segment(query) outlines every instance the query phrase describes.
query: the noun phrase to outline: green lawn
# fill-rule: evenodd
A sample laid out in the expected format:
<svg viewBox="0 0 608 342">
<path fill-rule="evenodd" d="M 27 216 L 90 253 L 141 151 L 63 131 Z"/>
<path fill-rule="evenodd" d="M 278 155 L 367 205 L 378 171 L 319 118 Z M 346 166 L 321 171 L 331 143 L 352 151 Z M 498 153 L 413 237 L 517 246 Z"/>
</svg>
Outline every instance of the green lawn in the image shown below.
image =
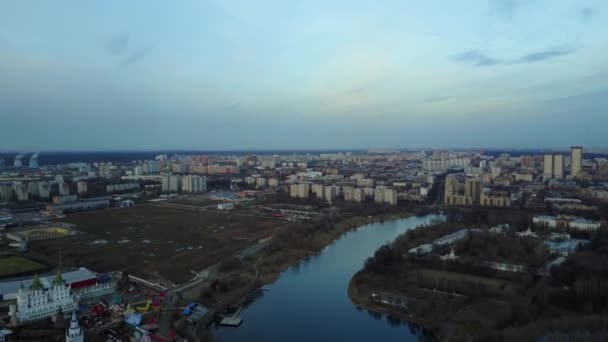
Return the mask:
<svg viewBox="0 0 608 342">
<path fill-rule="evenodd" d="M 45 269 L 47 267 L 45 265 L 29 259 L 18 256 L 8 256 L 10 257 L 0 258 L 0 277 L 10 276 L 10 275 L 39 270 Z"/>
</svg>

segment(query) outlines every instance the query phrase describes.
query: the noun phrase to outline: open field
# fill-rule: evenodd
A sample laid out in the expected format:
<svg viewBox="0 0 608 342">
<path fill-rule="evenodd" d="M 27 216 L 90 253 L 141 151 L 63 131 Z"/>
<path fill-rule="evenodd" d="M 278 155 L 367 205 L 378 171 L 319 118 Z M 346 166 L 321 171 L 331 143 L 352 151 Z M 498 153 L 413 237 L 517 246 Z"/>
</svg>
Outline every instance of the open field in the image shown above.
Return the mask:
<svg viewBox="0 0 608 342">
<path fill-rule="evenodd" d="M 22 273 L 35 271 L 45 269 L 47 266 L 38 262 L 25 258 L 18 256 L 7 256 L 9 257 L 0 258 L 0 277 L 4 277 L 18 274 Z"/>
<path fill-rule="evenodd" d="M 294 224 L 270 218 L 248 215 L 248 210 L 236 210 L 230 213 L 184 207 L 167 207 L 151 204 L 143 204 L 127 209 L 112 209 L 71 215 L 63 221 L 76 225 L 76 229 L 83 233 L 71 238 L 34 242 L 31 246 L 32 255 L 56 264 L 61 251 L 64 266 L 86 266 L 101 272 L 128 269 L 131 274 L 144 276 L 149 279 L 179 283 L 191 278 L 191 270 L 199 271 L 275 232 L 278 229 L 293 227 Z"/>
</svg>

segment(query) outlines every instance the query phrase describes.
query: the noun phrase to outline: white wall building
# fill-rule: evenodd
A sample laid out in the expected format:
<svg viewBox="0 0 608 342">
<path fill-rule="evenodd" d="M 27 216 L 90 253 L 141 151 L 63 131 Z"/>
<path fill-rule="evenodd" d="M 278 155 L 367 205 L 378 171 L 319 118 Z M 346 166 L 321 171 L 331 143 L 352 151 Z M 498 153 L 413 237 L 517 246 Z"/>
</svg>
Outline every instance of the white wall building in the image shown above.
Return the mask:
<svg viewBox="0 0 608 342">
<path fill-rule="evenodd" d="M 24 288 L 19 289 L 17 297 L 16 312 L 12 309 L 13 313 L 18 324 L 22 324 L 28 322 L 39 321 L 56 315 L 60 309 L 64 313 L 70 312 L 78 309 L 77 297 L 71 291 L 71 286 L 66 286 L 59 272 L 53 282 L 52 287 L 45 289 L 40 279 L 36 276 L 29 290 Z"/>
<path fill-rule="evenodd" d="M 578 217 L 558 216 L 537 215 L 533 217 L 534 224 L 540 225 L 544 225 L 550 228 L 566 228 L 584 231 L 591 231 L 599 229 L 601 226 L 601 222 L 597 221 L 590 220 Z"/>
</svg>

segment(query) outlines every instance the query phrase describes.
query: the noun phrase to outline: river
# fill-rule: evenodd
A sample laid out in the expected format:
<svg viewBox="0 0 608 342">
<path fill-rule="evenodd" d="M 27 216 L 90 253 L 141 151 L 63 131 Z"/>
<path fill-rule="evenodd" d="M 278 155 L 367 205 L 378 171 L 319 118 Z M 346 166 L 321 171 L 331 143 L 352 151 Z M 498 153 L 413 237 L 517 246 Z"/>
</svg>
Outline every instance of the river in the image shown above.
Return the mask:
<svg viewBox="0 0 608 342">
<path fill-rule="evenodd" d="M 422 341 L 428 339 L 416 325 L 399 321 L 390 317 L 371 313 L 355 307 L 347 296 L 347 286 L 352 276 L 361 269 L 365 260 L 374 253 L 377 248 L 390 241 L 408 230 L 441 218 L 439 215 L 429 215 L 422 217 L 415 217 L 365 225 L 343 235 L 319 254 L 285 270 L 276 282 L 265 287 L 265 291 L 240 313 L 244 323 L 236 328 L 214 326 L 210 328 L 217 341 L 401 341 Z"/>
</svg>

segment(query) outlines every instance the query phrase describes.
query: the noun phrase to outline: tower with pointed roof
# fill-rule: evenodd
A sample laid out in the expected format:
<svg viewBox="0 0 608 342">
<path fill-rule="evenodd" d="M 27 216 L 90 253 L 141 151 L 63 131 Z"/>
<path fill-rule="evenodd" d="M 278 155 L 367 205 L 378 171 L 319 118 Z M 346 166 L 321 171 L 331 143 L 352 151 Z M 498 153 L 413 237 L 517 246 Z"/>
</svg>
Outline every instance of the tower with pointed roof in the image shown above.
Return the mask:
<svg viewBox="0 0 608 342">
<path fill-rule="evenodd" d="M 66 331 L 65 341 L 68 342 L 83 342 L 84 340 L 83 330 L 82 329 L 79 325 L 77 316 L 75 311 L 73 311 L 72 314 L 70 325 Z"/>
<path fill-rule="evenodd" d="M 29 322 L 42 320 L 56 315 L 58 311 L 69 312 L 78 309 L 78 301 L 76 297 L 72 292 L 70 286 L 66 285 L 60 272 L 58 272 L 51 284 L 51 278 L 39 278 L 37 274 L 33 279 L 29 289 L 22 285 L 18 291 L 15 320 L 17 324 L 21 324 Z"/>
</svg>

